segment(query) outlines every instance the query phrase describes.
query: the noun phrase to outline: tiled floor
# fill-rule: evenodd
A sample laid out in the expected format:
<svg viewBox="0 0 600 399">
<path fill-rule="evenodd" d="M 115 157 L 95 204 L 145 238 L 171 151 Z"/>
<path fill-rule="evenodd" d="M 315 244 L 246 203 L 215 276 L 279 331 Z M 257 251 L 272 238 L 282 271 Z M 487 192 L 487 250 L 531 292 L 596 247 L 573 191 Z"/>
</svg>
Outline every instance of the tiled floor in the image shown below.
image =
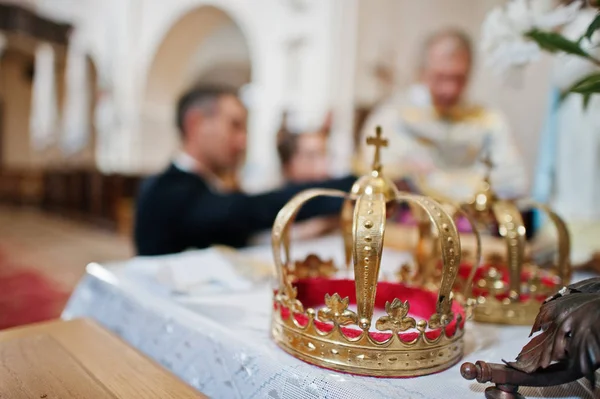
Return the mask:
<svg viewBox="0 0 600 399">
<path fill-rule="evenodd" d="M 0 206 L 0 253 L 10 266 L 37 270 L 52 280 L 63 290 L 70 292 L 84 273 L 85 267 L 89 262 L 102 262 L 129 258 L 133 255 L 133 251 L 130 239 L 86 224 L 76 222 L 45 214 L 38 211 Z"/>
</svg>

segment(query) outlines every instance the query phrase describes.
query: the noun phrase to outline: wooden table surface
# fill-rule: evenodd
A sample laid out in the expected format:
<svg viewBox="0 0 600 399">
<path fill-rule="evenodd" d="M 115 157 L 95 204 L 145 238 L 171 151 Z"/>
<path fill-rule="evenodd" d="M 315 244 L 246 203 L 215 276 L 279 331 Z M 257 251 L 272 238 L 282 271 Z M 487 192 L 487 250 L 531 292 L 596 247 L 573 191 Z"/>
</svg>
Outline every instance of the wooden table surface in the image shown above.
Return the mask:
<svg viewBox="0 0 600 399">
<path fill-rule="evenodd" d="M 92 321 L 82 319 L 70 321 L 55 321 L 7 330 L 0 332 L 0 398 L 68 399 L 73 398 L 92 399 L 113 398 L 168 399 L 205 398 L 203 396 L 157 364 L 126 344 L 118 338 Z"/>
</svg>

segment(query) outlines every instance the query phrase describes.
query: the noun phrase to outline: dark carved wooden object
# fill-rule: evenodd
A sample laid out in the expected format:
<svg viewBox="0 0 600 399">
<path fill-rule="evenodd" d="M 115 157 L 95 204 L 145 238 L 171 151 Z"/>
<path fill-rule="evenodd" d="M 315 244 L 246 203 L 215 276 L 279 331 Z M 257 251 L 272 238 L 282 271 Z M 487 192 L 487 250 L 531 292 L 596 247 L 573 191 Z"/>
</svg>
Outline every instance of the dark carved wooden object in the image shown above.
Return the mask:
<svg viewBox="0 0 600 399">
<path fill-rule="evenodd" d="M 491 382 L 497 385 L 487 389 L 485 395 L 489 399 L 520 399 L 524 397 L 518 393 L 519 386 L 532 386 L 539 387 L 560 385 L 586 377 L 595 388 L 595 372 L 600 366 L 600 278 L 593 278 L 565 287 L 544 302 L 536 319 L 530 335 L 541 331 L 522 350 L 515 362 L 506 362 L 502 364 L 488 363 L 481 361 L 474 363 L 464 363 L 461 368 L 461 374 L 465 379 L 476 380 L 481 383 Z"/>
</svg>

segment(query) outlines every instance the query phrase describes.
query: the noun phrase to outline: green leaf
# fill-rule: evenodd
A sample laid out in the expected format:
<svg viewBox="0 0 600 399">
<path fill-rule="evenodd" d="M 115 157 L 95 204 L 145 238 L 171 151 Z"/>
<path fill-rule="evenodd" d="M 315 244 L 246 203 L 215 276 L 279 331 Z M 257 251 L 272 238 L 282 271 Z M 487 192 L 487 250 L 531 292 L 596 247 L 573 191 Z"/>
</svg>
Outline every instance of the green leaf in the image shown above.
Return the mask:
<svg viewBox="0 0 600 399">
<path fill-rule="evenodd" d="M 578 81 L 567 90 L 570 92 L 576 93 L 587 94 L 600 93 L 600 72 L 594 73 L 583 78 Z"/>
<path fill-rule="evenodd" d="M 584 94 L 582 95 L 583 105 L 583 109 L 586 110 L 587 110 L 592 94 L 588 93 L 589 94 Z"/>
<path fill-rule="evenodd" d="M 535 29 L 526 33 L 525 36 L 533 40 L 542 48 L 550 52 L 555 53 L 561 51 L 569 54 L 576 55 L 586 58 L 589 58 L 589 54 L 580 47 L 579 43 L 568 39 L 558 33 L 553 32 L 542 31 Z"/>
<path fill-rule="evenodd" d="M 579 42 L 585 38 L 590 39 L 595 32 L 595 31 L 600 30 L 600 13 L 598 13 L 595 18 L 591 23 L 588 28 L 585 34 L 580 38 Z"/>
<path fill-rule="evenodd" d="M 578 81 L 560 95 L 560 101 L 563 101 L 569 94 L 573 93 L 577 93 L 582 95 L 583 106 L 586 110 L 593 94 L 600 94 L 600 72 L 586 76 Z"/>
<path fill-rule="evenodd" d="M 588 93 L 584 94 L 581 94 L 582 100 L 583 109 L 586 110 L 588 109 L 589 103 L 594 93 Z M 572 93 L 567 91 L 567 92 L 562 93 L 560 97 L 560 102 L 561 102 Z"/>
<path fill-rule="evenodd" d="M 571 94 L 573 94 L 570 91 L 566 90 L 562 92 L 561 93 L 559 99 L 559 103 L 561 103 Z"/>
</svg>

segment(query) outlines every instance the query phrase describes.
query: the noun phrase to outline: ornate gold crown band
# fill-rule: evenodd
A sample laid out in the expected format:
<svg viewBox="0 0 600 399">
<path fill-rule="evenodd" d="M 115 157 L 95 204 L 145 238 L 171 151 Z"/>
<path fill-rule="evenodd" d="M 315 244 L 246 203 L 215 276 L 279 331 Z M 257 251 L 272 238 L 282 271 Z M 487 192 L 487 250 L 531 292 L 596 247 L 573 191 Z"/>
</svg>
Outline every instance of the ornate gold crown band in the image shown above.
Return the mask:
<svg viewBox="0 0 600 399">
<path fill-rule="evenodd" d="M 297 195 L 278 214 L 272 232 L 273 255 L 277 271 L 279 287 L 274 296 L 274 309 L 272 319 L 272 336 L 277 344 L 292 355 L 316 365 L 341 371 L 372 376 L 401 377 L 425 375 L 445 369 L 456 363 L 462 357 L 465 311 L 461 305 L 452 301 L 452 292 L 460 263 L 461 250 L 458 232 L 451 216 L 440 204 L 429 198 L 398 192 L 393 184 L 382 175 L 379 159 L 380 147 L 387 145 L 378 128 L 377 136 L 369 139 L 368 143 L 376 146 L 372 173 L 358 180 L 350 194 L 335 190 L 308 190 Z M 442 272 L 438 294 L 397 283 L 378 282 L 385 230 L 387 210 L 401 200 L 421 209 L 437 232 Z M 304 203 L 318 196 L 338 197 L 346 200 L 342 212 L 347 260 L 352 262 L 355 280 L 298 279 L 290 255 L 289 231 L 296 215 Z M 386 315 L 374 317 L 375 308 L 385 308 Z M 356 304 L 356 311 L 350 309 L 351 302 Z M 313 306 L 325 305 L 316 311 Z M 371 329 L 375 317 L 374 330 Z"/>
</svg>

